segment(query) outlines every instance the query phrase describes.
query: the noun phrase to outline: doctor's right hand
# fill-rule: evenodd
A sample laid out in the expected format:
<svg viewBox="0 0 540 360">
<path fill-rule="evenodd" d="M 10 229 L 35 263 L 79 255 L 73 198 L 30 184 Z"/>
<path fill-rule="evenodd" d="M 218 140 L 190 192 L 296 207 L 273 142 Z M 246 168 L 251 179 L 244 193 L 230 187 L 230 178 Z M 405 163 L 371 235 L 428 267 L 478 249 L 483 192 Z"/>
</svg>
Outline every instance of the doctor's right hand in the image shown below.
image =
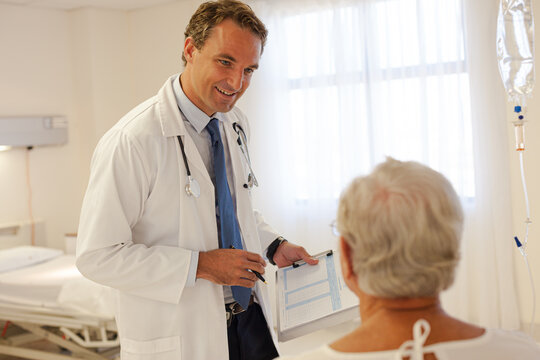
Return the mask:
<svg viewBox="0 0 540 360">
<path fill-rule="evenodd" d="M 266 263 L 264 259 L 258 254 L 238 249 L 218 249 L 205 252 L 200 252 L 199 257 L 196 278 L 200 278 L 205 279 L 220 285 L 234 285 L 252 288 L 258 279 L 250 270 L 259 272 L 260 274 L 264 274 Z"/>
</svg>

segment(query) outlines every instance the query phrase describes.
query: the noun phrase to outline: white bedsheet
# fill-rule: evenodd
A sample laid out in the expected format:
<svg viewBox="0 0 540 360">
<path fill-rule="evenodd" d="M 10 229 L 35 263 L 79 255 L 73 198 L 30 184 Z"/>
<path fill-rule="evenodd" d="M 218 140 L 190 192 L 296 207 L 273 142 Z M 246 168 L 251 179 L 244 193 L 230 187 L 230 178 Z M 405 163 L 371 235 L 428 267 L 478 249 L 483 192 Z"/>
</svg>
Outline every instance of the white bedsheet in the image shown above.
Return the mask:
<svg viewBox="0 0 540 360">
<path fill-rule="evenodd" d="M 4 302 L 58 310 L 64 309 L 92 316 L 110 318 L 114 317 L 114 294 L 113 290 L 93 282 L 83 277 L 75 266 L 75 255 L 63 255 L 41 263 L 7 272 L 0 273 L 0 301 Z"/>
</svg>

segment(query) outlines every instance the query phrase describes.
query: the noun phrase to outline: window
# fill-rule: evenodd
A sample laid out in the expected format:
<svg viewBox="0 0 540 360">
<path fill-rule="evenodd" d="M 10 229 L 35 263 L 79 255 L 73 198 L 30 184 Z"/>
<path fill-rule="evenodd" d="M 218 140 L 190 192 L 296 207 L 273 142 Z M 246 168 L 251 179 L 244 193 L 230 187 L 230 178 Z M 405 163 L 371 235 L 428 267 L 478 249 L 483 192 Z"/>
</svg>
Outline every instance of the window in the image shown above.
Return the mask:
<svg viewBox="0 0 540 360">
<path fill-rule="evenodd" d="M 288 122 L 294 148 L 291 152 L 295 181 L 294 197 L 300 201 L 338 197 L 341 190 L 354 176 L 366 173 L 387 155 L 402 160 L 414 160 L 424 163 L 441 172 L 450 179 L 460 196 L 471 199 L 475 196 L 469 92 L 469 80 L 464 39 L 462 7 L 461 0 L 379 0 L 375 1 L 363 1 L 284 16 L 282 22 L 284 36 L 278 40 L 283 42 L 283 55 L 286 62 Z"/>
</svg>

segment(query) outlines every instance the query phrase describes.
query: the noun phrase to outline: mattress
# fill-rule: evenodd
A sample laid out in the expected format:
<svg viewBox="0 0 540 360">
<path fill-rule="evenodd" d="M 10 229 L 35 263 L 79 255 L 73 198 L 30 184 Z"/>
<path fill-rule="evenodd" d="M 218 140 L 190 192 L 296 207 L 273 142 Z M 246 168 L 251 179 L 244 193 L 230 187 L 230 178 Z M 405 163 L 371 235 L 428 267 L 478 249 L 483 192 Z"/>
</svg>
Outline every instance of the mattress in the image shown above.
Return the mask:
<svg viewBox="0 0 540 360">
<path fill-rule="evenodd" d="M 0 301 L 10 302 L 20 304 L 49 308 L 56 308 L 60 307 L 57 300 L 64 284 L 71 281 L 82 278 L 82 276 L 75 266 L 75 259 L 73 255 L 62 255 L 55 258 L 36 264 L 1 273 L 0 274 Z"/>
<path fill-rule="evenodd" d="M 0 273 L 0 305 L 15 308 L 25 306 L 36 311 L 41 310 L 45 312 L 65 313 L 67 315 L 84 315 L 106 319 L 114 318 L 114 308 L 115 298 L 113 290 L 84 278 L 75 265 L 75 255 L 60 255 L 49 260 L 6 272 Z"/>
</svg>

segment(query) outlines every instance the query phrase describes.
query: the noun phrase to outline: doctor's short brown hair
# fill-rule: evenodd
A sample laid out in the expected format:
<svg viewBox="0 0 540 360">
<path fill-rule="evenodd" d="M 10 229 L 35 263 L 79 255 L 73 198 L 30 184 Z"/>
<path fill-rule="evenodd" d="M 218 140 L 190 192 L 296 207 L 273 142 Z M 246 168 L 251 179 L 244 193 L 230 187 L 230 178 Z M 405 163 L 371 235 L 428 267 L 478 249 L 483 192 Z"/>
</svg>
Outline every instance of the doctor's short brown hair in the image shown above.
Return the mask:
<svg viewBox="0 0 540 360">
<path fill-rule="evenodd" d="M 240 27 L 249 30 L 261 40 L 261 54 L 265 45 L 268 32 L 264 24 L 255 14 L 249 5 L 237 0 L 218 0 L 202 3 L 192 16 L 185 30 L 185 40 L 190 36 L 193 40 L 196 48 L 201 49 L 204 45 L 207 39 L 211 34 L 213 28 L 228 19 L 233 20 Z M 185 66 L 187 63 L 183 52 L 181 57 Z"/>
</svg>

